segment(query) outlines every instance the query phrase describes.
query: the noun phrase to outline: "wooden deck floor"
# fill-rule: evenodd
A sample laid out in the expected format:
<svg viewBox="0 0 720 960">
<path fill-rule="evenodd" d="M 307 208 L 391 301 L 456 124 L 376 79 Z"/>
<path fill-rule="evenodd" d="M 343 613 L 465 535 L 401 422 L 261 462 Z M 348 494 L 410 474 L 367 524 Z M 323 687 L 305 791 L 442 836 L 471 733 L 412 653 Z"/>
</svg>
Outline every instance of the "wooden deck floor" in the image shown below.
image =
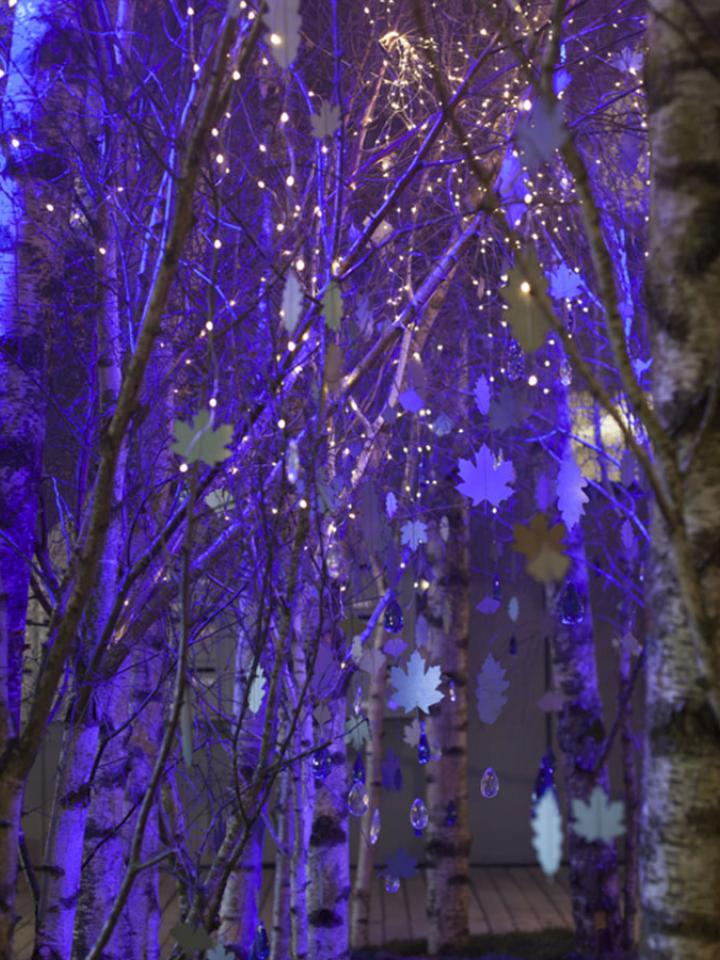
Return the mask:
<svg viewBox="0 0 720 960">
<path fill-rule="evenodd" d="M 545 877 L 538 867 L 481 867 L 471 871 L 471 890 L 470 927 L 473 934 L 489 933 L 534 932 L 547 928 L 570 927 L 572 922 L 566 872 L 562 871 L 552 880 Z M 395 894 L 386 893 L 381 877 L 374 881 L 371 904 L 371 943 L 381 945 L 392 941 L 421 939 L 427 937 L 428 927 L 425 911 L 426 875 L 421 871 L 410 879 L 401 881 L 401 889 Z M 32 906 L 29 895 L 23 891 L 17 908 L 23 919 L 18 927 L 16 944 L 18 960 L 26 960 L 31 956 L 33 935 Z M 168 956 L 172 944 L 170 931 L 177 921 L 176 903 L 171 886 L 163 884 L 162 895 L 163 910 L 162 939 L 162 956 Z M 264 871 L 261 912 L 269 931 L 271 925 L 272 870 Z"/>
</svg>

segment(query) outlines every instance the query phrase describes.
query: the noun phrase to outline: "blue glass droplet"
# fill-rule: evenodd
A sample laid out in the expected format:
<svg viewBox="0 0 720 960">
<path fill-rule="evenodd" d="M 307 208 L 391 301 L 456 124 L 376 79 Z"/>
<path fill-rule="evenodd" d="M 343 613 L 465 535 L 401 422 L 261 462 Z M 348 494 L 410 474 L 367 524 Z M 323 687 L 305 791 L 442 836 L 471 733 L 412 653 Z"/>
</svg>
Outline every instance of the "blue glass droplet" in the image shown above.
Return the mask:
<svg viewBox="0 0 720 960">
<path fill-rule="evenodd" d="M 448 826 L 453 826 L 456 824 L 458 817 L 458 812 L 457 807 L 454 801 L 451 801 L 447 803 L 445 818 L 445 824 Z"/>
<path fill-rule="evenodd" d="M 420 765 L 424 765 L 428 763 L 430 759 L 430 748 L 427 736 L 425 732 L 425 726 L 424 721 L 421 721 L 420 726 L 420 733 L 418 743 L 418 762 Z"/>
<path fill-rule="evenodd" d="M 402 610 L 397 600 L 394 598 L 388 602 L 384 612 L 384 627 L 386 631 L 393 633 L 399 632 L 403 629 L 404 621 Z"/>
<path fill-rule="evenodd" d="M 327 777 L 330 771 L 331 761 L 329 751 L 325 746 L 313 753 L 312 762 L 313 775 L 316 780 L 321 781 Z"/>
<path fill-rule="evenodd" d="M 264 924 L 261 919 L 258 924 L 250 954 L 251 960 L 268 960 L 270 953 L 270 944 Z"/>
<path fill-rule="evenodd" d="M 576 625 L 582 622 L 584 618 L 584 605 L 579 593 L 574 583 L 570 580 L 563 588 L 559 601 L 559 607 L 560 619 L 563 624 L 570 625 Z"/>
<path fill-rule="evenodd" d="M 353 781 L 356 782 L 365 783 L 366 777 L 366 771 L 364 761 L 361 752 L 357 751 L 353 769 Z"/>
<path fill-rule="evenodd" d="M 373 812 L 369 832 L 369 841 L 371 845 L 375 845 L 379 837 L 381 826 L 381 820 L 380 809 L 376 807 Z"/>
<path fill-rule="evenodd" d="M 493 768 L 488 767 L 485 771 L 481 779 L 480 789 L 483 797 L 488 799 L 497 796 L 500 786 L 498 777 Z"/>
<path fill-rule="evenodd" d="M 500 578 L 498 574 L 495 574 L 492 584 L 492 595 L 495 600 L 499 602 L 502 598 L 502 583 Z"/>
<path fill-rule="evenodd" d="M 546 791 L 554 787 L 554 780 L 555 758 L 553 751 L 550 747 L 545 753 L 541 759 L 536 778 L 533 797 L 534 801 L 538 801 Z"/>
<path fill-rule="evenodd" d="M 400 878 L 395 875 L 389 874 L 385 874 L 384 884 L 386 892 L 391 893 L 397 893 L 400 887 Z"/>
<path fill-rule="evenodd" d="M 362 781 L 355 781 L 348 794 L 347 799 L 348 810 L 353 816 L 360 817 L 364 815 L 368 808 L 369 804 L 369 797 L 365 785 Z"/>
<path fill-rule="evenodd" d="M 416 798 L 411 806 L 409 815 L 411 824 L 417 836 L 421 836 L 429 821 L 429 816 L 427 808 L 424 802 L 420 798 Z"/>
<path fill-rule="evenodd" d="M 518 648 L 517 639 L 514 634 L 510 636 L 509 647 L 509 651 L 510 655 L 515 656 L 517 653 Z"/>
</svg>

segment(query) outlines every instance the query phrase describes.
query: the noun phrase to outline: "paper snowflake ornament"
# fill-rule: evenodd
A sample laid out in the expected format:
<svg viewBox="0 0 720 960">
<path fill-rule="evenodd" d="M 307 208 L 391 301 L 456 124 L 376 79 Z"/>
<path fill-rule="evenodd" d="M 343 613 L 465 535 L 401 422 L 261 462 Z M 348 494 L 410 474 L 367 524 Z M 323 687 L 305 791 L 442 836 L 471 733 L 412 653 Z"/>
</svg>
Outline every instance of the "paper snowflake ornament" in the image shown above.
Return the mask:
<svg viewBox="0 0 720 960">
<path fill-rule="evenodd" d="M 563 549 L 562 542 L 567 532 L 564 524 L 556 524 L 549 528 L 544 514 L 535 514 L 528 526 L 517 524 L 513 526 L 514 540 L 513 546 L 515 550 L 525 555 L 527 559 L 527 571 L 532 577 L 540 582 L 545 583 L 561 580 L 568 571 L 570 562 Z"/>
<path fill-rule="evenodd" d="M 487 615 L 493 615 L 499 610 L 500 602 L 492 596 L 486 596 L 477 604 L 476 609 L 481 613 Z"/>
<path fill-rule="evenodd" d="M 321 103 L 319 112 L 311 114 L 311 119 L 313 134 L 317 139 L 321 140 L 334 136 L 340 125 L 340 107 L 323 100 Z"/>
<path fill-rule="evenodd" d="M 497 464 L 491 451 L 486 445 L 482 445 L 478 453 L 474 455 L 474 461 L 459 459 L 459 470 L 462 481 L 457 487 L 458 491 L 471 499 L 475 506 L 485 502 L 497 506 L 512 495 L 514 491 L 510 485 L 515 481 L 515 472 L 511 461 L 507 460 Z"/>
<path fill-rule="evenodd" d="M 264 699 L 267 683 L 265 673 L 262 666 L 258 666 L 250 685 L 248 696 L 248 707 L 253 714 L 257 714 L 261 707 Z"/>
<path fill-rule="evenodd" d="M 532 843 L 537 855 L 541 867 L 547 876 L 553 876 L 559 868 L 561 860 L 563 840 L 562 821 L 557 799 L 554 789 L 547 789 L 535 806 L 531 822 L 533 832 Z"/>
<path fill-rule="evenodd" d="M 596 785 L 588 802 L 573 798 L 572 809 L 574 820 L 573 831 L 588 842 L 600 841 L 611 842 L 625 832 L 624 823 L 624 807 L 621 801 L 610 802 L 604 790 Z"/>
<path fill-rule="evenodd" d="M 323 295 L 322 303 L 323 305 L 323 314 L 327 328 L 338 331 L 343 315 L 343 303 L 341 291 L 337 281 L 332 280 L 328 285 Z"/>
<path fill-rule="evenodd" d="M 387 658 L 381 650 L 373 648 L 364 651 L 358 661 L 359 669 L 367 673 L 372 676 L 377 676 L 387 661 Z"/>
<path fill-rule="evenodd" d="M 419 720 L 416 716 L 410 723 L 405 725 L 403 732 L 403 740 L 410 748 L 417 748 L 420 736 L 420 724 Z"/>
<path fill-rule="evenodd" d="M 236 960 L 236 955 L 227 949 L 224 944 L 218 943 L 209 950 L 207 952 L 207 960 Z"/>
<path fill-rule="evenodd" d="M 584 505 L 588 502 L 588 498 L 584 491 L 586 480 L 577 464 L 570 448 L 568 448 L 561 464 L 557 479 L 558 506 L 564 522 L 568 528 L 573 527 L 580 519 L 584 511 Z"/>
<path fill-rule="evenodd" d="M 449 416 L 445 413 L 441 413 L 432 424 L 432 429 L 435 434 L 440 437 L 445 436 L 451 432 L 453 427 L 453 422 Z"/>
<path fill-rule="evenodd" d="M 538 701 L 537 705 L 539 709 L 546 713 L 559 712 L 562 708 L 565 702 L 565 696 L 561 691 L 555 690 L 547 690 Z"/>
<path fill-rule="evenodd" d="M 403 641 L 401 636 L 399 634 L 390 638 L 385 644 L 383 649 L 387 655 L 396 659 L 405 651 L 407 644 Z"/>
<path fill-rule="evenodd" d="M 301 21 L 299 11 L 299 0 L 267 0 L 267 9 L 263 17 L 270 31 L 269 48 L 280 68 L 287 69 L 295 59 L 299 50 Z"/>
<path fill-rule="evenodd" d="M 414 874 L 417 868 L 417 860 L 406 852 L 404 849 L 400 848 L 387 858 L 385 873 L 402 878 L 409 878 Z"/>
<path fill-rule="evenodd" d="M 422 520 L 409 520 L 401 527 L 401 543 L 407 546 L 414 552 L 420 544 L 428 542 L 428 535 L 427 526 Z"/>
<path fill-rule="evenodd" d="M 481 721 L 486 724 L 493 724 L 497 720 L 504 704 L 508 701 L 503 692 L 509 687 L 509 683 L 505 678 L 505 669 L 494 659 L 492 655 L 488 655 L 481 670 L 478 674 L 476 690 L 478 712 Z"/>
<path fill-rule="evenodd" d="M 301 314 L 303 297 L 302 290 L 298 276 L 294 270 L 290 270 L 287 276 L 283 292 L 282 303 L 282 319 L 284 328 L 288 333 L 292 333 L 295 329 Z"/>
<path fill-rule="evenodd" d="M 567 132 L 563 124 L 562 110 L 559 101 L 549 102 L 544 97 L 538 97 L 529 112 L 525 113 L 516 128 L 515 139 L 523 154 L 528 169 L 535 173 L 542 164 L 551 161 L 556 150 L 563 146 L 567 137 Z"/>
<path fill-rule="evenodd" d="M 535 253 L 531 251 L 525 253 L 522 259 L 518 258 L 514 267 L 510 272 L 507 285 L 500 290 L 501 295 L 508 308 L 507 315 L 514 337 L 524 352 L 528 354 L 536 352 L 543 344 L 551 327 L 543 305 L 542 298 L 547 289 L 547 281 L 538 263 Z"/>
<path fill-rule="evenodd" d="M 483 373 L 478 379 L 475 386 L 474 395 L 477 408 L 481 414 L 485 415 L 489 412 L 491 398 L 490 387 L 486 377 Z"/>
<path fill-rule="evenodd" d="M 556 267 L 549 275 L 549 289 L 550 293 L 555 300 L 574 299 L 579 296 L 583 289 L 583 285 L 580 276 L 563 262 Z"/>
<path fill-rule="evenodd" d="M 419 413 L 420 410 L 424 408 L 424 403 L 422 399 L 414 389 L 411 388 L 398 395 L 398 400 L 405 411 L 411 413 Z"/>
<path fill-rule="evenodd" d="M 371 733 L 369 720 L 364 716 L 354 716 L 346 718 L 345 731 L 345 741 L 356 750 L 361 750 L 367 741 L 370 739 Z"/>
<path fill-rule="evenodd" d="M 403 784 L 402 772 L 399 760 L 392 750 L 392 748 L 388 748 L 387 754 L 381 765 L 381 769 L 382 785 L 384 789 L 391 791 L 401 791 Z"/>
<path fill-rule="evenodd" d="M 174 421 L 175 442 L 171 449 L 188 463 L 199 461 L 212 465 L 222 462 L 232 454 L 226 447 L 232 441 L 233 426 L 225 424 L 213 430 L 213 420 L 208 410 L 201 410 L 190 422 Z"/>
<path fill-rule="evenodd" d="M 443 697 L 443 693 L 439 690 L 441 675 L 441 667 L 434 665 L 427 667 L 423 657 L 416 649 L 411 655 L 405 669 L 393 666 L 390 670 L 390 681 L 395 690 L 393 700 L 406 714 L 417 708 L 427 714 L 431 705 L 440 701 Z"/>
</svg>

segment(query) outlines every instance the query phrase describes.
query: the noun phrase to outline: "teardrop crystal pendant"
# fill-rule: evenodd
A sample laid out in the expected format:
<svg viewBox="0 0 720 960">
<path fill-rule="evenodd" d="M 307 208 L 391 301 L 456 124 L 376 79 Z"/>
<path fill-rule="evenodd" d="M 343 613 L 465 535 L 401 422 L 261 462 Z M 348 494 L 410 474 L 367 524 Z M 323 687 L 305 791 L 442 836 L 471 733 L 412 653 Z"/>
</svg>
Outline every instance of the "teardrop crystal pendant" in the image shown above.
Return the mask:
<svg viewBox="0 0 720 960">
<path fill-rule="evenodd" d="M 418 741 L 418 762 L 420 765 L 424 765 L 428 763 L 430 759 L 430 748 L 427 736 L 425 730 L 425 722 L 420 720 L 420 733 Z"/>
<path fill-rule="evenodd" d="M 510 638 L 509 645 L 509 651 L 510 655 L 515 656 L 517 653 L 518 646 L 516 637 L 513 633 Z"/>
<path fill-rule="evenodd" d="M 386 892 L 391 893 L 397 893 L 400 887 L 400 878 L 395 875 L 389 874 L 385 874 L 384 884 Z"/>
<path fill-rule="evenodd" d="M 381 826 L 381 819 L 380 810 L 377 806 L 373 812 L 369 832 L 369 841 L 371 845 L 375 845 L 379 837 Z"/>
<path fill-rule="evenodd" d="M 493 768 L 489 767 L 485 771 L 481 779 L 480 787 L 481 793 L 484 798 L 494 798 L 498 794 L 500 786 L 498 777 Z"/>
<path fill-rule="evenodd" d="M 538 801 L 548 789 L 554 789 L 554 779 L 555 757 L 551 748 L 548 749 L 541 759 L 535 782 L 533 801 Z"/>
<path fill-rule="evenodd" d="M 498 602 L 502 600 L 502 583 L 500 578 L 498 574 L 495 574 L 492 584 L 492 596 L 494 600 L 498 601 Z"/>
<path fill-rule="evenodd" d="M 421 836 L 429 821 L 429 816 L 427 808 L 425 804 L 420 798 L 416 798 L 411 806 L 409 816 L 411 824 L 417 836 Z"/>
<path fill-rule="evenodd" d="M 402 610 L 397 600 L 393 597 L 388 603 L 384 612 L 384 627 L 387 632 L 394 633 L 400 632 L 403 628 L 404 624 L 404 620 Z"/>
<path fill-rule="evenodd" d="M 445 821 L 445 825 L 449 826 L 453 826 L 457 823 L 458 815 L 457 807 L 454 801 L 449 801 L 446 808 Z"/>
<path fill-rule="evenodd" d="M 558 604 L 561 623 L 568 625 L 576 625 L 582 622 L 584 618 L 584 605 L 575 585 L 571 580 L 563 588 Z"/>
<path fill-rule="evenodd" d="M 359 717 L 360 716 L 362 707 L 362 686 L 358 683 L 355 689 L 353 708 L 354 716 Z"/>
<path fill-rule="evenodd" d="M 450 680 L 448 687 L 448 694 L 450 702 L 456 702 L 457 696 L 455 684 L 454 680 Z"/>
<path fill-rule="evenodd" d="M 368 809 L 369 801 L 369 797 L 364 783 L 358 780 L 354 782 L 348 793 L 347 800 L 348 811 L 354 816 L 359 817 L 363 816 Z"/>
<path fill-rule="evenodd" d="M 366 773 L 364 761 L 361 752 L 357 751 L 353 769 L 353 781 L 358 782 L 365 783 L 366 777 Z"/>
<path fill-rule="evenodd" d="M 312 769 L 314 778 L 318 781 L 324 780 L 329 775 L 331 763 L 329 751 L 326 747 L 322 747 L 312 755 Z"/>
<path fill-rule="evenodd" d="M 268 960 L 270 953 L 270 944 L 264 924 L 261 919 L 258 924 L 250 954 L 253 960 Z"/>
</svg>

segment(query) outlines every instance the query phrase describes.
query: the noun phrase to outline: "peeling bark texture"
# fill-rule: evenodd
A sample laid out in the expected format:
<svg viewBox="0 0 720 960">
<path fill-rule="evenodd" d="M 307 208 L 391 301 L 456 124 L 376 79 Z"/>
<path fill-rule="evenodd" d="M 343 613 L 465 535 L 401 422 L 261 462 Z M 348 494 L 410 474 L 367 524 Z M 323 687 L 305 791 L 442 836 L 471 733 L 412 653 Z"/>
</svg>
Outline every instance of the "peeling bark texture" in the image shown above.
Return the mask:
<svg viewBox="0 0 720 960">
<path fill-rule="evenodd" d="M 162 740 L 163 726 L 163 702 L 161 692 L 156 690 L 163 662 L 163 634 L 155 634 L 138 652 L 133 668 L 133 682 L 130 701 L 132 713 L 136 715 L 128 745 L 128 769 L 125 806 L 127 811 L 139 809 L 152 774 L 153 765 Z M 143 960 L 160 960 L 160 906 L 159 869 L 156 865 L 143 871 L 137 878 L 129 895 L 123 916 L 121 932 L 124 949 L 123 957 L 139 958 Z M 149 861 L 161 848 L 158 801 L 148 821 L 142 845 L 142 861 Z M 125 850 L 129 848 L 137 816 L 132 816 L 124 828 Z"/>
<path fill-rule="evenodd" d="M 427 856 L 427 891 L 426 906 L 429 923 L 428 951 L 433 955 L 443 955 L 445 951 L 466 945 L 469 935 L 469 909 L 470 905 L 469 860 L 471 841 L 468 819 L 468 762 L 467 755 L 468 705 L 467 699 L 469 620 L 469 513 L 466 500 L 449 481 L 443 488 L 443 500 L 450 527 L 448 541 L 444 542 L 435 524 L 431 530 L 428 545 L 428 557 L 432 566 L 433 578 L 427 593 L 427 606 L 424 613 L 429 625 L 429 637 L 434 662 L 442 662 L 444 676 L 455 684 L 456 698 L 454 703 L 447 694 L 440 703 L 432 707 L 427 729 L 431 752 L 440 752 L 440 759 L 429 763 L 426 768 L 427 802 L 429 817 Z M 457 821 L 453 824 L 446 824 L 447 807 L 451 802 L 457 809 Z"/>
<path fill-rule="evenodd" d="M 701 0 L 689 7 L 680 0 L 661 0 L 649 10 L 649 47 L 646 70 L 651 158 L 650 250 L 646 291 L 653 344 L 654 400 L 659 419 L 669 433 L 682 471 L 682 507 L 692 562 L 704 603 L 701 639 L 711 654 L 714 689 L 720 684 L 720 419 L 719 388 L 720 326 L 717 316 L 720 288 L 720 1 Z M 646 738 L 641 826 L 641 955 L 646 960 L 716 960 L 720 955 L 720 731 L 699 676 L 687 615 L 680 598 L 672 533 L 656 515 L 648 587 L 649 622 L 646 709 Z"/>
<path fill-rule="evenodd" d="M 631 684 L 632 664 L 633 656 L 625 649 L 621 647 L 619 670 L 619 702 L 626 703 L 621 723 L 621 733 L 626 832 L 624 840 L 624 854 L 623 911 L 622 948 L 627 952 L 634 949 L 637 937 L 636 930 L 638 903 L 638 818 L 640 798 L 640 789 L 638 771 L 638 745 L 639 737 L 634 732 L 632 723 Z"/>
<path fill-rule="evenodd" d="M 331 717 L 322 730 L 330 741 L 331 770 L 327 777 L 317 785 L 309 852 L 308 920 L 309 936 L 309 955 L 312 960 L 349 960 L 348 904 L 350 892 L 347 795 L 349 790 L 344 735 L 346 711 L 345 691 L 327 702 Z"/>
<path fill-rule="evenodd" d="M 567 803 L 567 815 L 570 822 L 572 799 L 587 801 L 597 784 L 609 792 L 609 780 L 606 763 L 595 777 L 595 769 L 603 749 L 606 732 L 603 717 L 603 706 L 599 691 L 592 613 L 590 606 L 588 576 L 584 552 L 582 528 L 578 522 L 566 535 L 566 553 L 572 562 L 566 581 L 550 589 L 550 609 L 555 618 L 552 651 L 555 684 L 566 699 L 557 721 L 557 736 Z M 568 836 L 569 877 L 576 934 L 579 950 L 592 956 L 617 951 L 621 939 L 620 888 L 616 850 L 613 843 L 588 842 L 571 829 Z M 564 586 L 570 582 L 574 584 L 584 608 L 583 620 L 580 624 L 563 625 L 558 605 Z"/>
<path fill-rule="evenodd" d="M 280 778 L 277 801 L 277 832 L 279 844 L 276 854 L 273 900 L 273 917 L 271 939 L 271 960 L 286 960 L 290 955 L 291 927 L 291 915 L 290 911 L 291 901 L 290 874 L 294 827 L 293 818 L 294 811 L 291 802 L 291 792 L 292 786 L 290 769 L 286 768 Z"/>
<path fill-rule="evenodd" d="M 221 900 L 219 940 L 227 946 L 233 946 L 243 958 L 247 955 L 248 945 L 252 943 L 259 918 L 257 895 L 262 886 L 262 854 L 265 826 L 259 817 L 252 827 L 244 847 L 228 878 Z M 265 703 L 257 713 L 246 712 L 238 739 L 238 760 L 241 784 L 251 781 L 258 765 L 266 712 Z M 247 637 L 254 633 L 254 614 L 251 608 L 246 615 L 246 630 L 242 627 L 237 641 L 234 692 L 234 709 L 236 716 L 240 715 L 247 686 L 252 680 L 253 651 Z"/>
<path fill-rule="evenodd" d="M 0 909 L 2 913 L 0 929 L 0 959 L 12 960 L 12 939 L 16 920 L 15 911 L 15 903 L 19 853 L 19 827 L 21 822 L 24 788 L 24 782 L 7 778 L 0 779 L 0 850 L 2 854 L 0 861 Z"/>
<path fill-rule="evenodd" d="M 308 953 L 308 898 L 307 893 L 309 880 L 308 861 L 315 794 L 315 782 L 313 774 L 311 756 L 306 756 L 291 767 L 292 785 L 292 802 L 294 806 L 294 831 L 291 870 L 291 943 L 293 960 L 306 960 Z M 314 744 L 312 711 L 307 701 L 303 706 L 296 730 L 296 754 L 303 756 Z M 296 692 L 302 691 L 307 675 L 307 667 L 304 645 L 297 636 L 293 649 L 293 675 Z M 302 611 L 302 600 L 299 606 Z"/>
<path fill-rule="evenodd" d="M 372 735 L 366 747 L 366 782 L 369 799 L 368 810 L 362 819 L 355 882 L 352 894 L 350 939 L 353 949 L 363 949 L 369 946 L 370 905 L 373 879 L 374 846 L 368 841 L 373 812 L 380 807 L 382 794 L 382 761 L 383 721 L 386 699 L 387 667 L 383 666 L 371 675 L 369 695 L 368 718 Z M 373 633 L 373 648 L 380 651 L 387 636 L 380 622 Z"/>
<path fill-rule="evenodd" d="M 24 145 L 5 157 L 0 196 L 0 405 L 4 417 L 0 426 L 0 705 L 0 757 L 19 734 L 23 655 L 31 560 L 33 555 L 45 433 L 48 329 L 62 274 L 63 247 L 55 241 L 55 225 L 67 223 L 70 179 L 67 175 L 67 162 L 53 126 L 53 105 L 58 106 L 62 85 L 55 82 L 65 52 L 63 44 L 49 42 L 51 0 L 38 0 L 24 18 L 15 17 L 7 78 L 3 94 L 2 125 L 6 138 L 12 131 Z M 4 808 L 0 820 L 0 959 L 11 956 L 20 819 L 12 822 L 4 814 L 21 815 L 17 800 L 23 791 L 14 775 L 3 772 L 0 803 Z M 45 206 L 51 198 L 58 213 L 49 219 Z M 35 94 L 37 89 L 45 90 L 43 102 Z"/>
</svg>

